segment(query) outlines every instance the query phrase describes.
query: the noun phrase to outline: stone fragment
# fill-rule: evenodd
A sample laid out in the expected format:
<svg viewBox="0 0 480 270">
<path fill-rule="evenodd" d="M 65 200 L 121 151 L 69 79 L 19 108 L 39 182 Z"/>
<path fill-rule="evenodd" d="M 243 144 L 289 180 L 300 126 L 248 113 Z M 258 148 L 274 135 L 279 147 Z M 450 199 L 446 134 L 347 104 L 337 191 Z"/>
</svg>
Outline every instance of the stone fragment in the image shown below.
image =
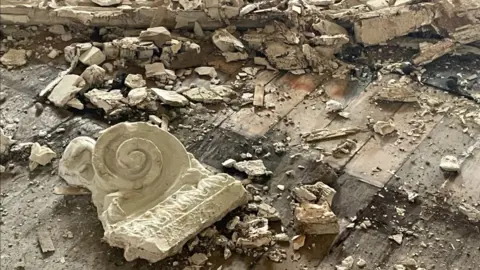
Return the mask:
<svg viewBox="0 0 480 270">
<path fill-rule="evenodd" d="M 156 88 L 151 88 L 152 92 L 164 103 L 168 105 L 178 107 L 182 107 L 188 105 L 189 103 L 188 99 L 181 95 L 173 91 L 169 91 Z"/>
<path fill-rule="evenodd" d="M 312 25 L 313 29 L 319 32 L 320 34 L 325 35 L 339 35 L 343 34 L 344 35 L 348 35 L 348 34 L 347 30 L 343 27 L 335 23 L 325 19 L 318 19 L 320 20 L 316 23 Z"/>
<path fill-rule="evenodd" d="M 103 53 L 99 48 L 92 46 L 92 47 L 80 55 L 79 61 L 84 64 L 88 66 L 95 65 L 101 65 L 106 59 L 105 55 Z"/>
<path fill-rule="evenodd" d="M 383 121 L 377 121 L 373 126 L 374 131 L 379 134 L 383 136 L 390 134 L 396 131 L 396 129 L 394 123 L 390 121 L 389 122 Z"/>
<path fill-rule="evenodd" d="M 54 49 L 53 48 L 47 56 L 48 57 L 51 59 L 55 59 L 60 53 L 58 50 Z"/>
<path fill-rule="evenodd" d="M 16 67 L 25 65 L 27 63 L 27 59 L 26 50 L 20 49 L 9 49 L 0 59 L 0 61 L 3 65 Z"/>
<path fill-rule="evenodd" d="M 354 262 L 354 258 L 351 256 L 349 256 L 342 260 L 341 265 L 336 267 L 336 269 L 342 270 L 341 269 L 349 270 L 352 269 Z"/>
<path fill-rule="evenodd" d="M 273 207 L 265 203 L 262 203 L 258 205 L 258 216 L 261 217 L 265 218 L 270 221 L 276 221 L 280 220 L 280 217 L 278 211 Z"/>
<path fill-rule="evenodd" d="M 284 191 L 285 190 L 285 186 L 283 185 L 277 185 L 277 187 L 280 191 Z"/>
<path fill-rule="evenodd" d="M 205 264 L 208 260 L 208 258 L 206 254 L 202 253 L 195 253 L 188 259 L 191 264 L 200 266 Z"/>
<path fill-rule="evenodd" d="M 292 242 L 293 250 L 298 250 L 302 247 L 304 246 L 306 237 L 305 235 L 297 235 L 292 238 Z"/>
<path fill-rule="evenodd" d="M 81 76 L 85 81 L 89 88 L 94 87 L 100 87 L 103 85 L 106 73 L 106 72 L 103 68 L 95 64 L 90 66 L 85 69 Z"/>
<path fill-rule="evenodd" d="M 124 98 L 120 90 L 105 91 L 103 90 L 93 89 L 85 94 L 85 97 L 95 106 L 98 108 L 103 109 L 106 114 L 110 113 L 114 110 L 122 106 L 123 105 L 122 101 Z"/>
<path fill-rule="evenodd" d="M 214 67 L 209 67 L 203 66 L 205 67 L 198 67 L 194 70 L 198 75 L 203 76 L 208 76 L 212 78 L 216 78 L 217 77 L 217 73 Z"/>
<path fill-rule="evenodd" d="M 288 44 L 281 42 L 272 41 L 265 43 L 266 49 L 263 51 L 268 60 L 275 68 L 285 70 L 296 70 L 303 69 L 307 68 L 309 64 L 302 50 L 302 46 Z"/>
<path fill-rule="evenodd" d="M 215 45 L 219 49 L 223 52 L 230 52 L 243 51 L 246 49 L 245 48 L 241 41 L 239 40 L 229 32 L 225 29 L 217 29 L 212 36 L 212 40 Z"/>
<path fill-rule="evenodd" d="M 403 240 L 403 235 L 404 234 L 401 233 L 397 234 L 389 236 L 389 239 L 395 242 L 400 245 L 402 244 Z"/>
<path fill-rule="evenodd" d="M 203 30 L 200 24 L 196 21 L 195 20 L 194 26 L 194 30 L 195 36 L 200 37 L 204 37 L 205 35 Z"/>
<path fill-rule="evenodd" d="M 161 48 L 166 42 L 171 40 L 171 33 L 164 27 L 159 26 L 161 27 L 157 27 L 149 28 L 141 32 L 139 38 L 142 41 L 152 41 L 157 47 Z"/>
<path fill-rule="evenodd" d="M 400 264 L 397 264 L 393 266 L 393 269 L 396 270 L 407 270 L 406 267 Z"/>
<path fill-rule="evenodd" d="M 311 5 L 318 6 L 327 6 L 331 5 L 335 3 L 335 0 L 308 0 L 305 2 Z"/>
<path fill-rule="evenodd" d="M 163 63 L 156 62 L 156 63 L 149 64 L 145 65 L 146 75 L 147 78 L 149 78 L 157 76 L 164 76 L 166 75 L 166 71 L 165 67 Z"/>
<path fill-rule="evenodd" d="M 303 203 L 299 206 L 295 208 L 295 219 L 296 225 L 300 230 L 306 234 L 322 235 L 325 234 L 339 234 L 339 227 L 336 215 L 332 211 L 327 201 L 321 204 Z"/>
<path fill-rule="evenodd" d="M 228 168 L 233 168 L 236 163 L 236 160 L 232 159 L 227 159 L 229 160 L 224 161 L 222 164 L 223 167 Z"/>
<path fill-rule="evenodd" d="M 230 86 L 222 85 L 211 85 L 210 87 L 210 91 L 223 98 L 236 95 L 236 92 L 232 90 Z"/>
<path fill-rule="evenodd" d="M 326 112 L 330 113 L 333 112 L 339 111 L 343 109 L 343 105 L 342 103 L 335 100 L 330 100 L 326 102 L 326 106 L 325 108 Z"/>
<path fill-rule="evenodd" d="M 48 28 L 48 30 L 49 32 L 57 35 L 62 35 L 66 33 L 66 31 L 63 25 L 53 25 Z"/>
<path fill-rule="evenodd" d="M 12 144 L 13 144 L 17 141 L 14 140 L 10 137 L 5 135 L 3 130 L 4 129 L 0 128 L 0 155 L 7 154 Z"/>
<path fill-rule="evenodd" d="M 304 187 L 297 187 L 293 189 L 293 193 L 294 197 L 298 202 L 302 203 L 311 202 L 315 202 L 317 199 L 317 197 L 312 193 Z"/>
<path fill-rule="evenodd" d="M 274 236 L 274 240 L 278 242 L 289 242 L 290 238 L 289 237 L 286 233 L 279 233 L 281 234 L 277 234 Z"/>
<path fill-rule="evenodd" d="M 146 86 L 146 82 L 141 74 L 128 74 L 125 79 L 125 85 L 133 89 L 134 88 L 140 88 Z"/>
<path fill-rule="evenodd" d="M 249 248 L 253 249 L 262 247 L 270 245 L 272 238 L 272 234 L 268 229 L 268 220 L 264 218 L 260 218 L 249 221 L 245 224 L 248 228 L 246 232 L 244 237 L 239 237 L 236 242 L 236 245 L 245 248 Z"/>
<path fill-rule="evenodd" d="M 79 99 L 75 98 L 74 98 L 69 101 L 68 101 L 66 105 L 73 108 L 80 110 L 83 110 L 84 109 L 84 105 Z"/>
<path fill-rule="evenodd" d="M 461 203 L 458 207 L 461 213 L 462 213 L 467 216 L 468 220 L 472 222 L 480 222 L 480 210 L 479 210 L 472 205 L 465 203 Z"/>
<path fill-rule="evenodd" d="M 366 2 L 367 7 L 371 9 L 369 10 L 376 10 L 388 7 L 389 5 L 387 0 L 370 0 Z"/>
<path fill-rule="evenodd" d="M 204 87 L 200 87 L 196 88 L 193 88 L 181 93 L 189 99 L 196 102 L 209 103 L 218 103 L 223 101 L 223 98 L 208 89 Z"/>
<path fill-rule="evenodd" d="M 72 34 L 69 32 L 62 34 L 60 37 L 62 41 L 66 42 L 72 40 L 73 38 Z"/>
<path fill-rule="evenodd" d="M 229 248 L 225 247 L 224 252 L 224 259 L 226 260 L 230 258 L 232 254 L 231 250 Z"/>
<path fill-rule="evenodd" d="M 440 165 L 439 165 L 442 170 L 452 172 L 459 172 L 460 170 L 460 164 L 457 158 L 457 157 L 451 155 L 447 155 L 441 158 Z"/>
<path fill-rule="evenodd" d="M 56 157 L 56 153 L 52 150 L 46 146 L 42 146 L 38 143 L 34 143 L 31 148 L 31 153 L 29 157 L 30 162 L 29 164 L 29 168 L 31 171 L 35 169 L 38 165 L 40 165 L 44 166 L 51 162 L 52 159 Z"/>
<path fill-rule="evenodd" d="M 254 177 L 268 175 L 272 174 L 272 172 L 268 171 L 264 164 L 262 160 L 245 160 L 247 161 L 236 162 L 233 167 L 239 171 L 246 173 L 249 176 Z"/>
<path fill-rule="evenodd" d="M 130 90 L 127 97 L 127 101 L 130 106 L 136 106 L 141 103 L 147 98 L 148 94 L 147 88 L 145 87 L 140 87 L 142 88 L 137 88 Z"/>
<path fill-rule="evenodd" d="M 316 196 L 320 202 L 326 201 L 332 207 L 333 199 L 336 193 L 335 189 L 332 188 L 324 183 L 320 181 L 312 185 L 308 185 L 302 186 Z"/>
<path fill-rule="evenodd" d="M 41 230 L 37 232 L 37 239 L 39 243 L 42 253 L 47 253 L 56 251 L 55 250 L 55 248 L 49 232 L 44 230 Z"/>
<path fill-rule="evenodd" d="M 60 81 L 53 89 L 48 98 L 55 106 L 62 107 L 69 101 L 74 98 L 77 93 L 85 89 L 86 84 L 84 79 L 80 76 L 73 74 L 66 74 Z"/>
<path fill-rule="evenodd" d="M 104 43 L 103 44 L 103 52 L 107 60 L 115 60 L 119 57 L 120 51 L 120 50 L 119 46 L 114 45 L 112 42 L 106 42 Z"/>
<path fill-rule="evenodd" d="M 248 54 L 245 52 L 223 52 L 222 54 L 225 58 L 225 60 L 227 63 L 237 61 L 244 60 L 248 59 Z"/>
<path fill-rule="evenodd" d="M 374 96 L 374 100 L 378 101 L 397 102 L 404 102 L 408 103 L 417 101 L 417 98 L 414 90 L 408 87 L 387 87 L 378 91 L 376 95 Z"/>
<path fill-rule="evenodd" d="M 111 6 L 118 5 L 122 3 L 122 0 L 92 0 L 92 2 L 100 6 L 106 7 Z"/>
<path fill-rule="evenodd" d="M 230 211 L 247 202 L 247 194 L 240 181 L 226 174 L 214 174 L 201 165 L 174 136 L 156 126 L 138 121 L 137 123 L 119 123 L 103 131 L 97 141 L 87 137 L 77 137 L 67 146 L 59 165 L 59 175 L 72 185 L 80 185 L 92 191 L 92 199 L 105 231 L 104 238 L 110 245 L 124 249 L 124 257 L 128 262 L 141 257 L 152 263 L 156 262 L 181 251 L 184 244 L 225 216 Z M 192 262 L 206 261 L 205 256 L 197 255 L 200 260 L 192 260 Z"/>
<path fill-rule="evenodd" d="M 357 266 L 357 267 L 361 268 L 365 268 L 367 264 L 365 260 L 361 258 L 359 258 L 356 264 Z"/>
</svg>

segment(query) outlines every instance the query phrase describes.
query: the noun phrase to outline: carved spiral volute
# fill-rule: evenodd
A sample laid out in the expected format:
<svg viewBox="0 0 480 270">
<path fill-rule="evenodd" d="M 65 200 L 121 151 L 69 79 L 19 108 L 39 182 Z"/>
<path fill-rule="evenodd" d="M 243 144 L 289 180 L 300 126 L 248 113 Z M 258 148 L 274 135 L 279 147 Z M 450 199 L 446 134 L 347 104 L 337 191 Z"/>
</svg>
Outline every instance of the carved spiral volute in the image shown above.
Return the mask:
<svg viewBox="0 0 480 270">
<path fill-rule="evenodd" d="M 98 177 L 96 181 L 100 188 L 107 190 L 138 190 L 144 188 L 155 188 L 155 190 L 161 189 L 165 191 L 172 186 L 178 177 L 186 171 L 190 166 L 187 152 L 181 143 L 171 134 L 155 126 L 141 122 L 136 123 L 120 123 L 105 130 L 99 138 L 95 146 L 92 162 Z"/>
</svg>

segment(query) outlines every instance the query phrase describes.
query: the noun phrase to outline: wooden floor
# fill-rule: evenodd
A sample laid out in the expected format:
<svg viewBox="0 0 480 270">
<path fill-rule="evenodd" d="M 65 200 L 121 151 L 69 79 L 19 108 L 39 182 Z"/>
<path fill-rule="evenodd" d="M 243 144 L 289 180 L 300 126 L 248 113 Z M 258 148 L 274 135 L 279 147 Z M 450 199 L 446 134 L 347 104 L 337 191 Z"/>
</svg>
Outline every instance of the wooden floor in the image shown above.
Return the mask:
<svg viewBox="0 0 480 270">
<path fill-rule="evenodd" d="M 221 170 L 221 162 L 229 158 L 239 158 L 240 154 L 262 149 L 258 156 L 269 155 L 263 158 L 266 166 L 275 173 L 267 183 L 269 190 L 265 196 L 281 214 L 283 226 L 292 234 L 291 221 L 292 212 L 288 190 L 296 185 L 321 180 L 329 182 L 338 191 L 332 207 L 341 220 L 343 231 L 329 251 L 329 243 L 335 240 L 330 237 L 309 238 L 298 259 L 288 247 L 288 259 L 282 263 L 272 263 L 264 256 L 256 260 L 235 255 L 226 262 L 211 260 L 212 265 L 206 269 L 253 269 L 332 269 L 346 257 L 362 258 L 367 261 L 367 269 L 388 269 L 411 258 L 427 269 L 480 269 L 479 223 L 471 222 L 457 210 L 461 202 L 477 206 L 480 201 L 480 150 L 476 149 L 462 164 L 462 172 L 458 175 L 445 175 L 438 166 L 442 156 L 449 154 L 460 156 L 471 146 L 478 144 L 480 127 L 468 121 L 464 124 L 454 111 L 460 108 L 480 110 L 477 106 L 415 83 L 409 85 L 420 94 L 438 98 L 453 107 L 449 113 L 424 114 L 425 108 L 416 103 L 374 103 L 371 98 L 391 81 L 400 79 L 395 75 L 388 75 L 365 88 L 340 79 L 311 75 L 295 75 L 278 73 L 257 79 L 265 82 L 265 100 L 275 103 L 275 109 L 263 110 L 248 105 L 234 112 L 231 108 L 181 118 L 172 122 L 172 131 L 200 161 Z M 53 165 L 31 173 L 26 169 L 28 154 L 21 151 L 12 156 L 15 173 L 1 174 L 2 208 L 1 269 L 10 269 L 23 265 L 26 269 L 183 269 L 171 265 L 173 260 L 182 260 L 181 255 L 153 265 L 142 261 L 124 262 L 121 250 L 112 248 L 101 241 L 103 233 L 94 208 L 88 196 L 66 197 L 52 195 L 53 188 L 63 183 L 56 174 L 57 160 Z M 90 115 L 68 112 L 49 107 L 38 117 L 33 106 L 35 94 L 56 75 L 56 71 L 45 65 L 27 67 L 20 72 L 2 70 L 1 87 L 8 95 L 7 101 L 0 106 L 2 119 L 18 119 L 18 128 L 13 138 L 21 142 L 50 142 L 51 147 L 60 154 L 71 139 L 79 135 L 93 136 L 108 125 Z M 346 140 L 342 138 L 310 144 L 304 142 L 301 136 L 313 130 L 327 128 L 332 130 L 346 127 L 357 127 L 367 130 L 347 137 L 357 143 L 354 150 L 339 157 L 325 155 Z M 388 121 L 392 119 L 399 133 L 383 137 L 367 129 L 368 119 Z M 50 232 L 56 251 L 49 256 L 42 255 L 38 246 L 36 234 L 40 229 Z M 345 111 L 350 112 L 350 119 L 326 113 L 324 102 L 331 98 L 327 95 L 345 104 Z M 426 124 L 418 136 L 411 136 L 412 120 L 421 120 Z M 366 219 L 371 220 L 373 225 L 367 229 L 350 229 L 345 226 L 353 221 L 357 226 Z M 274 153 L 277 142 L 286 143 L 288 152 L 280 154 Z M 401 246 L 387 237 L 401 232 L 404 236 Z M 414 203 L 407 201 L 407 191 L 419 193 Z M 38 138 L 38 130 L 47 130 L 52 137 Z M 338 178 L 324 165 L 328 164 L 337 170 Z M 177 126 L 181 123 L 199 128 L 183 129 Z M 295 178 L 285 176 L 287 170 L 295 170 Z M 280 184 L 285 185 L 286 191 L 281 192 L 275 187 Z M 399 215 L 398 208 L 405 209 L 405 214 Z M 65 132 L 55 132 L 63 127 Z"/>
</svg>

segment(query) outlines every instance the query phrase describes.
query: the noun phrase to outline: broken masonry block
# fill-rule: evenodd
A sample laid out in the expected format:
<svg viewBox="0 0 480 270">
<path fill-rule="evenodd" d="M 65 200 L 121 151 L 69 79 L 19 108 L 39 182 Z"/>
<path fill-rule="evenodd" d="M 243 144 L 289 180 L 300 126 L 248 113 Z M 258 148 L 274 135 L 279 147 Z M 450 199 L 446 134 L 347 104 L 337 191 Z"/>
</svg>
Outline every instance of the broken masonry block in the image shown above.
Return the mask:
<svg viewBox="0 0 480 270">
<path fill-rule="evenodd" d="M 59 166 L 59 175 L 70 184 L 88 188 L 92 193 L 92 198 L 105 231 L 104 238 L 110 245 L 124 249 L 124 256 L 128 262 L 141 257 L 151 262 L 156 262 L 181 251 L 184 244 L 193 237 L 219 220 L 230 211 L 247 202 L 247 194 L 241 182 L 226 174 L 214 174 L 206 169 L 190 154 L 176 137 L 156 126 L 141 122 L 135 123 L 119 123 L 103 131 L 97 141 L 87 137 L 78 137 L 71 141 L 65 150 Z"/>
</svg>

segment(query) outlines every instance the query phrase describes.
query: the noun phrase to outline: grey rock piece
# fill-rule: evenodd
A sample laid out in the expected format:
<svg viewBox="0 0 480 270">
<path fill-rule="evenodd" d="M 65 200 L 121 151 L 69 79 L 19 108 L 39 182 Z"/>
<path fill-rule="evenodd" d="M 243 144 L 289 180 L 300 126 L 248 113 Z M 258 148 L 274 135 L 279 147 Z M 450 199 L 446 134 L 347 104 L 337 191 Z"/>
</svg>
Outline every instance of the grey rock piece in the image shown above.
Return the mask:
<svg viewBox="0 0 480 270">
<path fill-rule="evenodd" d="M 105 91 L 97 89 L 93 89 L 85 94 L 85 97 L 95 106 L 98 108 L 103 109 L 105 113 L 109 113 L 116 109 L 122 107 L 124 98 L 120 90 Z"/>
<path fill-rule="evenodd" d="M 212 36 L 212 41 L 216 46 L 219 49 L 223 52 L 232 52 L 241 51 L 245 50 L 245 48 L 241 41 L 238 39 L 225 29 L 217 29 Z"/>
<path fill-rule="evenodd" d="M 258 176 L 270 175 L 272 172 L 267 170 L 262 160 L 246 160 L 248 161 L 244 161 L 238 162 L 234 164 L 234 168 L 238 170 L 239 171 L 244 172 L 249 176 L 255 177 Z"/>
<path fill-rule="evenodd" d="M 122 3 L 122 0 L 92 0 L 92 2 L 100 6 L 106 7 L 111 6 L 118 5 Z"/>
</svg>

